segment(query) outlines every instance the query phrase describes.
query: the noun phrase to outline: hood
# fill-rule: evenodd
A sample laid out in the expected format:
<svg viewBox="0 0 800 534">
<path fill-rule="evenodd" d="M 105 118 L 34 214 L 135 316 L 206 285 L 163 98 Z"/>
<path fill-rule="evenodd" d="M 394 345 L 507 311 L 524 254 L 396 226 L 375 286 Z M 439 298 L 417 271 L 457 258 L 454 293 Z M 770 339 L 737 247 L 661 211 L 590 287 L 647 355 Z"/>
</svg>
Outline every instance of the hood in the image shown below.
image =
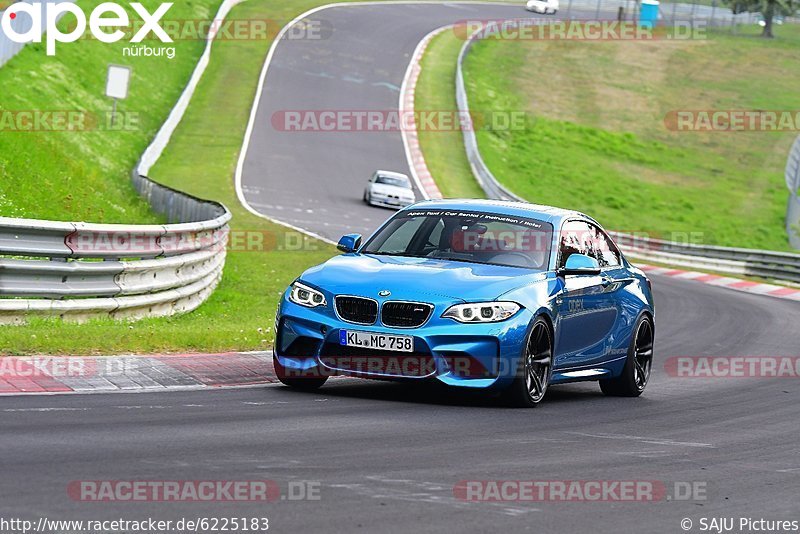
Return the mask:
<svg viewBox="0 0 800 534">
<path fill-rule="evenodd" d="M 432 259 L 353 254 L 347 254 L 335 257 L 322 264 L 308 270 L 301 276 L 301 280 L 335 294 L 344 294 L 377 298 L 379 291 L 387 290 L 391 292 L 391 299 L 405 300 L 452 301 L 461 300 L 471 302 L 494 300 L 513 289 L 546 279 L 546 273 L 519 268 Z"/>
</svg>

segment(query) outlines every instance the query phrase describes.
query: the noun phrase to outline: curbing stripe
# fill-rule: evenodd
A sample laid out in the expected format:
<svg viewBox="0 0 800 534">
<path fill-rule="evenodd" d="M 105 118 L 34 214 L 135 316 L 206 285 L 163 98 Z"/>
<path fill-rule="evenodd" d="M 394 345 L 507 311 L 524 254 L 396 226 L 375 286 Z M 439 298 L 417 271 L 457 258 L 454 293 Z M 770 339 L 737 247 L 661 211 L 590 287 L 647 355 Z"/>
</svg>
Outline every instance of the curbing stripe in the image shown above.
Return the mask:
<svg viewBox="0 0 800 534">
<path fill-rule="evenodd" d="M 0 358 L 0 396 L 67 393 L 112 393 L 142 391 L 173 391 L 177 390 L 255 386 L 277 383 L 270 352 L 249 353 L 195 354 L 171 355 L 91 357 L 53 357 L 49 356 L 33 357 L 10 357 Z"/>
<path fill-rule="evenodd" d="M 408 128 L 402 128 L 402 136 L 408 164 L 413 178 L 425 199 L 441 199 L 442 195 L 427 166 L 420 145 L 415 117 L 415 90 L 421 71 L 421 61 L 427 47 L 432 39 L 437 35 L 454 27 L 450 24 L 436 29 L 429 33 L 419 42 L 412 55 L 401 87 L 399 101 L 399 109 L 401 117 L 409 117 Z"/>
<path fill-rule="evenodd" d="M 636 265 L 646 273 L 659 276 L 665 276 L 692 281 L 754 294 L 764 295 L 772 297 L 800 301 L 800 289 L 793 288 L 739 279 L 704 273 L 651 266 L 652 265 Z"/>
</svg>

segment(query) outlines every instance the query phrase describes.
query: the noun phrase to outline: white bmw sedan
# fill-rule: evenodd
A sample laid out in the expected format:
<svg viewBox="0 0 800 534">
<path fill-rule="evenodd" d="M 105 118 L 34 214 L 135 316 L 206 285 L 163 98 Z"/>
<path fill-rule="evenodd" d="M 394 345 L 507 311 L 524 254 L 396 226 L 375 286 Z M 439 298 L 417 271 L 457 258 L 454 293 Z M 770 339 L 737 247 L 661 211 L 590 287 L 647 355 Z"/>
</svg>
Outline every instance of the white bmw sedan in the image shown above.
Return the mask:
<svg viewBox="0 0 800 534">
<path fill-rule="evenodd" d="M 364 192 L 363 201 L 370 205 L 387 207 L 399 209 L 412 204 L 417 201 L 409 178 L 404 174 L 389 171 L 377 170 L 370 179 Z"/>
</svg>

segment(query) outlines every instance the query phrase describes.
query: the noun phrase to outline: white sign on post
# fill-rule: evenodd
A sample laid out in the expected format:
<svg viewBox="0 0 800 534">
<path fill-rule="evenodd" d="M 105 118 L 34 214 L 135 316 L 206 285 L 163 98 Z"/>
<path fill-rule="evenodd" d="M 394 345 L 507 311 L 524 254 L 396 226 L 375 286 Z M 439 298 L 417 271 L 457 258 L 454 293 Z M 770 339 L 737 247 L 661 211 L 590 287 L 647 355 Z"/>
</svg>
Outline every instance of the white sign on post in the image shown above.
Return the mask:
<svg viewBox="0 0 800 534">
<path fill-rule="evenodd" d="M 109 65 L 108 69 L 106 89 L 106 96 L 117 99 L 126 99 L 128 94 L 128 89 L 131 73 L 131 69 L 127 67 L 115 65 Z"/>
<path fill-rule="evenodd" d="M 117 100 L 127 98 L 131 71 L 129 67 L 114 65 L 109 65 L 107 75 L 106 96 L 113 98 L 113 108 L 111 116 L 111 127 L 115 124 L 117 104 Z"/>
</svg>

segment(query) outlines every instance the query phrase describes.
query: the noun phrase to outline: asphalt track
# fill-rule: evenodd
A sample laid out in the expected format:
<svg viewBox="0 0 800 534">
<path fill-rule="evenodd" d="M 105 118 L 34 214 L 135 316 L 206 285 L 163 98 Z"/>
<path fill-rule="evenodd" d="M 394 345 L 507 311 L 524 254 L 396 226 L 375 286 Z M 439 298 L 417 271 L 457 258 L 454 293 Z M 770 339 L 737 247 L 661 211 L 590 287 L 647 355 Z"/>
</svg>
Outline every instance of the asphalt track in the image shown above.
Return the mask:
<svg viewBox="0 0 800 534">
<path fill-rule="evenodd" d="M 371 5 L 329 8 L 311 15 L 310 19 L 326 30 L 323 39 L 283 40 L 277 47 L 268 68 L 241 174 L 242 191 L 249 205 L 260 213 L 335 241 L 344 233 L 356 232 L 368 235 L 391 214 L 390 210 L 366 206 L 361 199 L 368 179 L 376 169 L 410 173 L 401 135 L 399 131 L 287 131 L 273 122 L 287 111 L 382 111 L 397 110 L 400 91 L 410 58 L 419 41 L 432 30 L 449 24 L 471 20 L 535 17 L 520 6 L 452 3 L 440 4 Z M 589 15 L 574 9 L 573 16 Z"/>
<path fill-rule="evenodd" d="M 641 399 L 604 398 L 595 383 L 553 387 L 543 405 L 533 410 L 508 410 L 491 399 L 421 389 L 406 385 L 345 379 L 333 381 L 316 393 L 300 393 L 280 386 L 212 392 L 44 397 L 8 397 L 0 399 L 0 518 L 124 519 L 267 516 L 275 532 L 492 532 L 496 531 L 638 533 L 682 532 L 679 521 L 704 517 L 798 519 L 800 487 L 798 412 L 800 384 L 797 379 L 690 379 L 667 376 L 662 363 L 671 356 L 799 355 L 798 303 L 654 276 L 657 317 L 656 361 L 650 385 Z M 274 216 L 269 206 L 281 205 L 296 225 L 338 234 L 345 225 L 368 227 L 355 189 L 383 153 L 401 171 L 404 158 L 398 138 L 388 134 L 351 145 L 354 140 L 342 136 L 337 149 L 320 146 L 300 156 L 291 145 L 257 145 L 257 156 L 279 164 L 281 152 L 288 158 L 284 168 L 299 167 L 297 177 L 327 169 L 330 180 L 305 189 L 305 197 L 266 199 L 270 173 L 263 174 L 264 191 L 247 188 L 254 207 Z M 262 504 L 210 503 L 75 502 L 66 494 L 70 480 L 233 480 L 272 479 L 285 488 L 290 481 L 314 481 L 320 483 L 320 500 Z M 609 502 L 471 503 L 454 498 L 453 486 L 461 480 L 642 480 L 696 482 L 707 485 L 706 500 L 620 503 Z M 396 7 L 410 12 L 395 16 L 400 22 L 421 21 L 423 27 L 410 26 L 412 35 L 375 30 L 373 34 L 408 51 L 431 27 L 448 22 L 445 8 Z M 325 72 L 346 72 L 348 64 L 366 79 L 354 58 L 380 52 L 365 34 L 347 57 L 331 52 Z M 388 15 L 376 8 L 352 8 L 358 24 L 343 16 L 347 28 L 372 28 Z M 329 108 L 356 104 L 333 98 L 329 81 L 315 103 Z M 394 84 L 405 67 L 400 53 L 381 78 Z M 283 62 L 277 53 L 276 62 L 289 74 L 302 66 Z M 275 97 L 292 98 L 270 88 L 262 105 Z M 368 210 L 376 223 L 388 214 L 382 210 Z M 397 94 L 374 105 L 391 105 Z M 373 14 L 372 20 L 358 13 L 363 9 Z M 295 213 L 294 205 L 313 210 Z"/>
</svg>

